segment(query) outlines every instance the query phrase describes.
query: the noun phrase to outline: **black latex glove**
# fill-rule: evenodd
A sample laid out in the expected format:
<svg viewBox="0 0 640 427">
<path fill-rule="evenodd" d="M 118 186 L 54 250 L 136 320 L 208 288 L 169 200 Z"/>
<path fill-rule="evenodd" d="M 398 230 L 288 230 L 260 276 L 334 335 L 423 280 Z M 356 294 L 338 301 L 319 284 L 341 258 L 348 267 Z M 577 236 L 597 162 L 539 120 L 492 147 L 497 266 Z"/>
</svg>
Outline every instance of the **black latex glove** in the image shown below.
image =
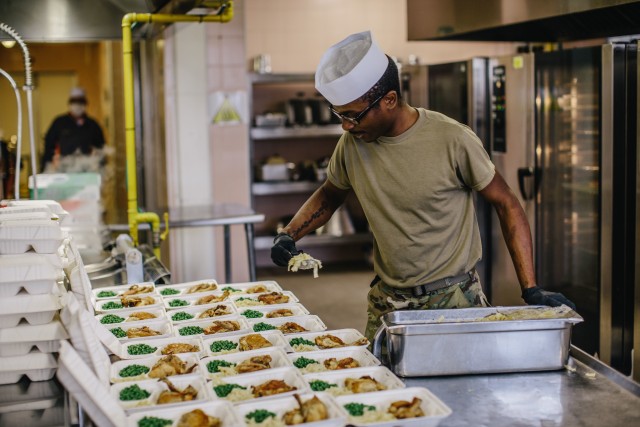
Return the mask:
<svg viewBox="0 0 640 427">
<path fill-rule="evenodd" d="M 576 310 L 575 304 L 569 300 L 562 294 L 543 290 L 537 286 L 525 289 L 522 293 L 522 297 L 525 302 L 530 305 L 545 305 L 553 307 L 557 307 L 563 304 L 568 306 L 575 310 Z"/>
<path fill-rule="evenodd" d="M 274 240 L 274 244 L 271 249 L 271 258 L 274 263 L 279 266 L 287 266 L 290 259 L 294 256 L 300 254 L 295 245 L 294 239 L 289 235 L 285 233 L 279 233 Z"/>
</svg>

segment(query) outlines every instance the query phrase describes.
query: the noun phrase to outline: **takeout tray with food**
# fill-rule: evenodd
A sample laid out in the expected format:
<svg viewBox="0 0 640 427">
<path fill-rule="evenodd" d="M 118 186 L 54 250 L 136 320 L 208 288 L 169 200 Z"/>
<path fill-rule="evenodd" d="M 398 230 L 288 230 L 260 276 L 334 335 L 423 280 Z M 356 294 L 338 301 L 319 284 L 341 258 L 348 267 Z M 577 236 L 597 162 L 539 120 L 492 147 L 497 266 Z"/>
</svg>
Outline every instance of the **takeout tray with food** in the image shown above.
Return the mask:
<svg viewBox="0 0 640 427">
<path fill-rule="evenodd" d="M 137 340 L 133 342 L 125 342 L 122 346 L 122 353 L 117 355 L 123 359 L 135 359 L 144 358 L 152 356 L 158 356 L 174 354 L 195 354 L 199 357 L 204 354 L 204 346 L 200 337 L 172 337 L 166 338 L 155 338 L 151 337 L 143 340 Z"/>
<path fill-rule="evenodd" d="M 158 293 L 164 297 L 173 297 L 183 295 L 191 295 L 206 292 L 220 290 L 217 281 L 213 279 L 203 279 L 203 280 L 187 282 L 175 284 L 158 286 L 157 289 Z"/>
<path fill-rule="evenodd" d="M 275 291 L 271 292 L 248 294 L 232 294 L 229 298 L 236 306 L 239 309 L 247 307 L 277 305 L 294 303 L 299 302 L 298 298 L 290 291 Z"/>
<path fill-rule="evenodd" d="M 280 330 L 284 335 L 312 331 L 323 331 L 327 329 L 326 326 L 318 316 L 314 315 L 302 315 L 304 316 L 299 316 L 265 319 L 248 319 L 248 322 L 254 332 L 261 332 L 269 330 Z"/>
<path fill-rule="evenodd" d="M 268 399 L 290 395 L 304 393 L 309 391 L 307 383 L 303 379 L 301 374 L 294 368 L 288 367 L 282 367 L 248 374 L 226 377 L 208 382 L 207 385 L 213 397 L 219 399 L 225 399 L 229 401 L 236 402 L 255 399 Z"/>
<path fill-rule="evenodd" d="M 263 348 L 278 347 L 282 348 L 286 353 L 292 351 L 281 332 L 277 330 L 271 330 L 258 333 L 252 332 L 245 333 L 223 337 L 213 336 L 203 336 L 203 346 L 207 356 L 214 356 L 231 353 L 240 352 L 244 352 Z"/>
<path fill-rule="evenodd" d="M 423 376 L 530 371 L 562 369 L 567 362 L 572 325 L 581 322 L 582 318 L 568 307 L 526 306 L 474 308 L 441 310 L 411 310 L 390 312 L 382 317 L 382 324 L 376 333 L 373 345 L 374 354 L 380 358 L 382 344 L 386 343 L 388 355 L 387 364 L 397 376 Z M 425 358 L 431 362 L 424 363 Z"/>
<path fill-rule="evenodd" d="M 238 315 L 225 316 L 223 319 L 218 319 L 212 318 L 193 321 L 183 322 L 175 325 L 175 336 L 208 335 L 225 336 L 230 335 L 246 333 L 251 330 L 245 319 Z"/>
<path fill-rule="evenodd" d="M 163 304 L 167 311 L 181 309 L 189 307 L 206 306 L 213 306 L 222 303 L 230 303 L 230 294 L 220 291 L 208 291 L 199 293 L 177 296 L 163 297 Z"/>
<path fill-rule="evenodd" d="M 302 305 L 298 303 L 292 303 L 290 304 L 260 306 L 242 307 L 238 310 L 239 314 L 249 319 L 276 318 L 309 315 L 309 311 Z"/>
<path fill-rule="evenodd" d="M 106 287 L 96 288 L 92 290 L 92 296 L 94 300 L 100 300 L 118 298 L 122 296 L 135 295 L 157 294 L 154 282 L 142 282 L 137 284 L 122 285 Z"/>
<path fill-rule="evenodd" d="M 182 354 L 160 356 L 154 356 L 130 360 L 121 360 L 112 364 L 110 368 L 110 381 L 113 383 L 127 381 L 138 381 L 150 379 L 160 379 L 172 376 L 190 374 L 198 372 L 199 364 L 199 358 L 197 354 L 190 353 Z"/>
<path fill-rule="evenodd" d="M 366 349 L 362 347 L 347 347 L 347 348 L 288 354 L 289 358 L 295 367 L 299 369 L 302 374 L 329 371 L 381 365 L 380 361 L 375 357 Z"/>
<path fill-rule="evenodd" d="M 166 319 L 158 319 L 156 320 L 148 320 L 137 322 L 124 323 L 118 324 L 104 325 L 112 334 L 122 342 L 136 340 L 154 338 L 152 337 L 161 338 L 168 337 L 173 335 L 173 330 L 170 322 Z"/>
<path fill-rule="evenodd" d="M 241 427 L 242 423 L 232 405 L 228 402 L 220 400 L 188 404 L 177 407 L 166 409 L 160 406 L 131 414 L 128 419 L 128 427 L 151 427 L 155 426 L 176 427 L 184 425 L 204 426 L 215 425 L 222 427 Z M 215 424 L 217 420 L 220 424 Z"/>
<path fill-rule="evenodd" d="M 193 321 L 213 318 L 218 319 L 226 317 L 224 316 L 236 315 L 238 314 L 234 305 L 230 303 L 223 303 L 210 304 L 197 306 L 185 307 L 173 310 L 168 313 L 168 317 L 172 323 L 177 324 L 188 321 Z"/>
<path fill-rule="evenodd" d="M 346 347 L 365 347 L 369 345 L 369 341 L 356 329 L 339 329 L 337 330 L 327 330 L 320 332 L 306 332 L 294 334 L 289 334 L 286 338 L 289 344 L 295 352 L 299 352 L 323 350 L 327 350 Z"/>
<path fill-rule="evenodd" d="M 158 308 L 146 309 L 144 306 L 139 308 L 116 310 L 94 316 L 101 324 L 106 325 L 125 323 L 132 323 L 151 320 L 156 320 L 167 319 L 166 311 L 162 308 Z"/>
<path fill-rule="evenodd" d="M 336 402 L 347 415 L 349 424 L 357 427 L 364 426 L 387 427 L 435 427 L 445 418 L 452 414 L 451 409 L 426 388 L 418 387 L 410 387 L 410 388 L 335 397 Z"/>
<path fill-rule="evenodd" d="M 317 392 L 325 392 L 335 396 L 385 391 L 405 388 L 405 384 L 394 374 L 387 368 L 383 366 L 368 366 L 359 368 L 311 373 L 303 375 L 311 390 Z"/>
<path fill-rule="evenodd" d="M 208 388 L 201 375 L 196 374 L 169 377 L 164 380 L 152 380 L 121 382 L 111 385 L 110 392 L 114 399 L 128 412 L 144 410 L 151 406 L 165 408 L 174 407 L 191 403 L 210 400 Z"/>
<path fill-rule="evenodd" d="M 208 356 L 200 360 L 200 371 L 206 378 L 211 380 L 227 376 L 240 375 L 271 369 L 285 367 L 292 367 L 291 361 L 287 357 L 285 352 L 279 347 L 270 347 L 266 348 L 242 352 L 238 352 L 215 356 Z"/>
<path fill-rule="evenodd" d="M 274 281 L 268 280 L 270 281 L 263 281 L 247 282 L 237 283 L 219 284 L 220 290 L 227 290 L 233 294 L 238 293 L 250 294 L 253 293 L 278 292 L 284 291 L 278 283 Z"/>
<path fill-rule="evenodd" d="M 277 425 L 282 426 L 295 424 L 295 425 L 319 427 L 343 427 L 347 421 L 345 413 L 340 409 L 336 401 L 330 395 L 323 393 L 309 393 L 270 399 L 266 402 L 262 401 L 252 401 L 235 405 L 235 410 L 240 418 L 244 419 L 247 427 L 258 427 L 266 425 Z M 301 411 L 301 405 L 304 405 L 305 410 Z M 275 424 L 277 419 L 279 423 Z"/>
<path fill-rule="evenodd" d="M 96 314 L 108 313 L 115 310 L 132 309 L 144 310 L 162 308 L 163 306 L 161 298 L 157 295 L 151 294 L 139 295 L 125 296 L 117 298 L 112 298 L 96 300 L 94 304 L 94 310 Z"/>
</svg>

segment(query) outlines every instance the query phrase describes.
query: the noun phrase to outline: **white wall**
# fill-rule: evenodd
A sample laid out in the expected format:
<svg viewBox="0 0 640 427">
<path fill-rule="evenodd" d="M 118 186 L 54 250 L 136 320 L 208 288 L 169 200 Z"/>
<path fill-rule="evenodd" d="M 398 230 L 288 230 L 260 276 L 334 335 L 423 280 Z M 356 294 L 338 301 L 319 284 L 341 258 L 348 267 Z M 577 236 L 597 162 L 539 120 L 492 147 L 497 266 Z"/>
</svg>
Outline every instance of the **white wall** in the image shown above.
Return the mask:
<svg viewBox="0 0 640 427">
<path fill-rule="evenodd" d="M 371 29 L 376 40 L 385 52 L 407 63 L 409 55 L 417 55 L 422 63 L 437 63 L 465 59 L 475 56 L 497 56 L 515 52 L 515 44 L 509 43 L 407 41 L 406 0 L 245 0 L 245 30 L 247 59 L 262 54 L 271 54 L 273 73 L 313 72 L 321 56 L 327 48 L 350 34 Z"/>
</svg>

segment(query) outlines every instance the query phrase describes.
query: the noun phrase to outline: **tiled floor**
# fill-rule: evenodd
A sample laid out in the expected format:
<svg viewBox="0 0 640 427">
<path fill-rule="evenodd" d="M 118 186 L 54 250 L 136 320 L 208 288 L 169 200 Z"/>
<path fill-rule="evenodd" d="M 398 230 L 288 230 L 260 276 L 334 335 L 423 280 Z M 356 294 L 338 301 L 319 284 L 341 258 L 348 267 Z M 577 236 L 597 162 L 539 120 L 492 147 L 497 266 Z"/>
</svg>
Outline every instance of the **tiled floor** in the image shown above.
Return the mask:
<svg viewBox="0 0 640 427">
<path fill-rule="evenodd" d="M 283 289 L 293 292 L 304 306 L 313 314 L 318 315 L 329 329 L 352 328 L 364 332 L 366 321 L 366 313 L 367 303 L 366 298 L 370 283 L 374 276 L 372 268 L 364 262 L 345 265 L 328 265 L 319 271 L 319 277 L 314 280 L 312 271 L 287 272 L 285 268 L 262 268 L 257 271 L 257 280 L 274 280 L 280 284 Z"/>
</svg>

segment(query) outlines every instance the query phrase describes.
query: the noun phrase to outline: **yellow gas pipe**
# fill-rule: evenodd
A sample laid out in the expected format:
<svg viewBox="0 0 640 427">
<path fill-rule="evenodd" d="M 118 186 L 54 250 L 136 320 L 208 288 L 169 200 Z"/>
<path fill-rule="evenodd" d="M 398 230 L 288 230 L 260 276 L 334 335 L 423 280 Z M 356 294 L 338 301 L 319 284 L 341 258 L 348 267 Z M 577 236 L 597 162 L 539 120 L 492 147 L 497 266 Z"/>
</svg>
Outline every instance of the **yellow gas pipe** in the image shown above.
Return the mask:
<svg viewBox="0 0 640 427">
<path fill-rule="evenodd" d="M 164 214 L 166 226 L 164 234 L 160 235 L 160 218 L 155 212 L 138 212 L 137 193 L 136 158 L 135 121 L 133 58 L 131 27 L 135 22 L 148 23 L 202 22 L 218 22 L 225 23 L 230 21 L 233 17 L 233 1 L 210 2 L 219 9 L 218 15 L 178 15 L 164 14 L 130 13 L 125 15 L 122 20 L 123 66 L 125 115 L 126 169 L 128 200 L 128 219 L 131 238 L 136 246 L 138 242 L 138 223 L 151 223 L 153 235 L 153 249 L 156 256 L 160 260 L 160 242 L 165 239 L 168 233 L 168 214 Z"/>
</svg>

